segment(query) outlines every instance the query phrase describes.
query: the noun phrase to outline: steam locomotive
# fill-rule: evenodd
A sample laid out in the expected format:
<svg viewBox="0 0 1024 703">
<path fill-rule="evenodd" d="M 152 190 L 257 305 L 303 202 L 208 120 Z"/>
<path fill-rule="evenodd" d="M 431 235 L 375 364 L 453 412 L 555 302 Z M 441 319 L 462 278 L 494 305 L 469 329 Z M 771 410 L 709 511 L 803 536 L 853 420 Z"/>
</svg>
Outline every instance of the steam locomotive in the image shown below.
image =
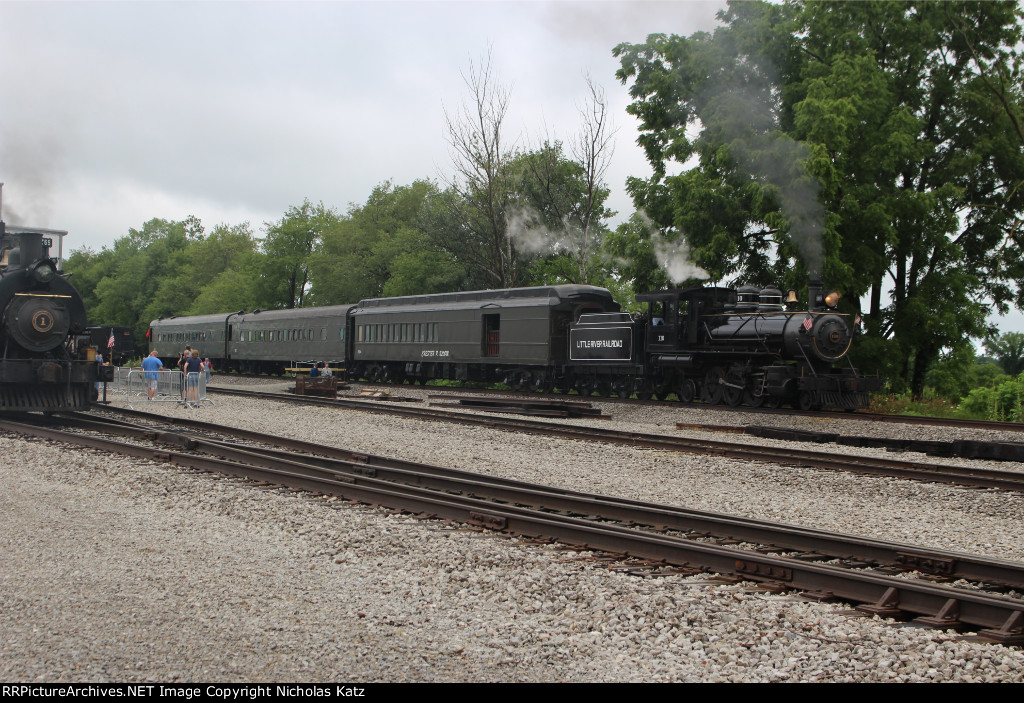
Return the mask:
<svg viewBox="0 0 1024 703">
<path fill-rule="evenodd" d="M 96 381 L 113 380 L 113 368 L 100 366 L 86 357 L 86 352 L 75 348 L 75 336 L 86 328 L 86 312 L 82 298 L 59 270 L 57 260 L 50 255 L 51 239 L 39 231 L 10 228 L 0 219 L 0 353 L 0 412 L 51 411 L 87 407 L 96 397 Z"/>
<path fill-rule="evenodd" d="M 673 393 L 682 401 L 756 405 L 789 403 L 805 409 L 828 408 L 854 409 L 868 405 L 868 393 L 881 387 L 879 379 L 862 375 L 846 358 L 855 332 L 848 316 L 835 311 L 838 293 L 825 293 L 820 283 L 810 284 L 808 309 L 795 312 L 796 292 L 791 290 L 785 304 L 778 289 L 697 287 L 639 294 L 636 300 L 648 304 L 646 313 L 625 314 L 606 289 L 576 285 L 464 292 L 363 300 L 358 305 L 161 319 L 151 322 L 152 346 L 192 344 L 219 369 L 276 372 L 301 362 L 324 361 L 347 368 L 350 378 L 397 382 L 425 382 L 434 378 L 505 383 L 514 388 L 591 394 L 667 398 Z"/>
<path fill-rule="evenodd" d="M 855 325 L 835 310 L 840 295 L 836 290 L 825 294 L 819 281 L 809 284 L 809 307 L 803 311 L 787 310 L 798 302 L 796 291 L 789 291 L 785 304 L 779 289 L 697 287 L 640 294 L 636 299 L 649 305 L 647 314 L 637 319 L 618 313 L 582 316 L 571 329 L 572 360 L 587 369 L 586 373 L 575 372 L 587 392 L 597 383 L 598 390 L 627 395 L 633 390 L 641 397 L 676 395 L 686 403 L 698 398 L 710 403 L 758 406 L 788 403 L 806 410 L 825 408 L 853 409 L 867 406 L 870 392 L 880 389 L 880 378 L 864 376 L 850 364 L 847 355 L 853 340 Z M 846 358 L 846 368 L 834 366 Z"/>
</svg>

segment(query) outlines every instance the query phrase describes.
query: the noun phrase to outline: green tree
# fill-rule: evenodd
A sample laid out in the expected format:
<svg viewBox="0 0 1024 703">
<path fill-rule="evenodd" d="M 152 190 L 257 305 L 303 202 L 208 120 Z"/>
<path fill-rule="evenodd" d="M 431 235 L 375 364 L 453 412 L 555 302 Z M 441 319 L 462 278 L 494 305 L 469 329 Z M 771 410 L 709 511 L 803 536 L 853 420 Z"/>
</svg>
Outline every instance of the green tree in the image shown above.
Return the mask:
<svg viewBox="0 0 1024 703">
<path fill-rule="evenodd" d="M 421 227 L 424 208 L 438 193 L 436 185 L 428 180 L 418 180 L 408 186 L 395 186 L 389 181 L 375 187 L 365 204 L 351 207 L 338 223 L 324 232 L 320 243 L 310 261 L 311 298 L 315 304 L 334 304 L 353 303 L 365 298 L 437 292 L 457 289 L 463 277 L 462 269 L 450 257 L 433 246 Z"/>
<path fill-rule="evenodd" d="M 180 264 L 183 252 L 189 244 L 190 233 L 185 222 L 177 222 L 160 219 L 152 219 L 143 224 L 141 230 L 130 229 L 128 234 L 115 241 L 109 255 L 110 270 L 95 286 L 95 306 L 89 311 L 90 319 L 102 324 L 112 324 L 132 327 L 137 340 L 143 340 L 151 319 L 152 305 L 161 299 L 158 293 L 162 283 Z"/>
<path fill-rule="evenodd" d="M 73 274 L 72 281 L 82 294 L 92 323 L 131 326 L 141 346 L 150 322 L 155 318 L 172 315 L 213 313 L 255 307 L 262 304 L 260 290 L 261 256 L 248 224 L 235 226 L 219 225 L 207 236 L 198 218 L 190 217 L 181 222 L 153 219 L 96 253 L 84 249 L 73 252 L 65 262 L 64 269 Z"/>
<path fill-rule="evenodd" d="M 540 148 L 517 155 L 510 163 L 516 186 L 510 211 L 509 230 L 527 270 L 523 280 L 529 284 L 560 283 L 593 284 L 605 276 L 600 255 L 602 241 L 607 232 L 604 221 L 613 214 L 604 204 L 610 192 L 602 181 L 595 181 L 596 175 L 579 162 L 565 156 L 562 142 L 544 142 Z"/>
<path fill-rule="evenodd" d="M 630 284 L 634 293 L 639 293 L 657 290 L 668 287 L 671 283 L 657 259 L 655 248 L 650 236 L 651 221 L 640 213 L 634 213 L 628 221 L 621 224 L 604 240 L 604 251 L 615 278 Z"/>
<path fill-rule="evenodd" d="M 1008 332 L 996 337 L 991 337 L 985 341 L 985 349 L 987 353 L 996 358 L 998 364 L 1007 375 L 1016 376 L 1024 372 L 1024 333 L 1016 332 Z"/>
<path fill-rule="evenodd" d="M 871 294 L 867 330 L 874 341 L 863 346 L 877 364 L 920 396 L 926 372 L 944 350 L 954 352 L 985 333 L 986 297 L 1003 311 L 1011 301 L 1024 304 L 1024 292 L 1014 286 L 1022 274 L 1020 222 L 1024 204 L 1024 133 L 1021 128 L 1020 10 L 1015 2 L 849 2 L 732 3 L 720 16 L 722 28 L 688 37 L 651 35 L 645 44 L 617 46 L 621 80 L 632 83 L 630 113 L 641 119 L 641 142 L 654 169 L 653 177 L 628 181 L 634 199 L 670 238 L 686 234 L 696 261 L 715 277 L 796 287 L 811 274 L 845 290 L 844 309 L 858 313 L 860 296 Z"/>
<path fill-rule="evenodd" d="M 280 221 L 265 223 L 266 233 L 262 248 L 265 255 L 262 281 L 266 296 L 266 307 L 290 308 L 301 307 L 308 290 L 310 275 L 310 262 L 314 252 L 321 243 L 323 234 L 340 223 L 340 216 L 332 209 L 327 208 L 322 202 L 315 205 L 306 199 L 302 205 L 291 207 Z"/>
</svg>

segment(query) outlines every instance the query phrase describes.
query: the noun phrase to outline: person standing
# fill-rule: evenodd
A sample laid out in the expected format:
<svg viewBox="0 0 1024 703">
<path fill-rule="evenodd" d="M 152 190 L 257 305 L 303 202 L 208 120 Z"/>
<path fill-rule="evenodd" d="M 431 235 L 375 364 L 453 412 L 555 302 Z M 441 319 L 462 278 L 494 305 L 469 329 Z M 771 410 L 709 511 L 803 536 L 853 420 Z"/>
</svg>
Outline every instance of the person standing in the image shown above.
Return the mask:
<svg viewBox="0 0 1024 703">
<path fill-rule="evenodd" d="M 148 400 L 153 401 L 156 395 L 159 376 L 158 371 L 164 370 L 162 362 L 157 356 L 158 351 L 154 349 L 142 362 L 141 366 L 145 373 L 145 377 L 147 382 L 147 388 Z"/>
<path fill-rule="evenodd" d="M 176 366 L 184 372 L 185 364 L 186 357 L 191 354 L 191 345 L 186 345 L 183 350 L 180 354 Z"/>
<path fill-rule="evenodd" d="M 187 408 L 191 402 L 195 408 L 198 400 L 198 380 L 199 374 L 203 372 L 203 366 L 198 353 L 193 354 L 189 349 L 184 352 L 183 366 L 182 370 L 185 376 L 186 388 L 185 404 Z"/>
</svg>

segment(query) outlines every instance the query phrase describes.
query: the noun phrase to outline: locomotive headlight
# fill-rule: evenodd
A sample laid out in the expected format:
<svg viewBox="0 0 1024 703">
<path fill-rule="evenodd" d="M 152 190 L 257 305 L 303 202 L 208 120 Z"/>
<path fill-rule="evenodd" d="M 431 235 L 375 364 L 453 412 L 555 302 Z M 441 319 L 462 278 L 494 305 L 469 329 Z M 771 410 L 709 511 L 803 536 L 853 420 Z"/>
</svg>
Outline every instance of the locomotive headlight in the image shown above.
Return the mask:
<svg viewBox="0 0 1024 703">
<path fill-rule="evenodd" d="M 827 306 L 832 308 L 836 307 L 841 297 L 842 297 L 840 291 L 833 290 L 825 296 L 824 302 Z"/>
<path fill-rule="evenodd" d="M 54 278 L 55 270 L 52 263 L 48 260 L 44 260 L 36 263 L 31 269 L 31 276 L 39 283 L 45 284 L 50 282 Z"/>
</svg>

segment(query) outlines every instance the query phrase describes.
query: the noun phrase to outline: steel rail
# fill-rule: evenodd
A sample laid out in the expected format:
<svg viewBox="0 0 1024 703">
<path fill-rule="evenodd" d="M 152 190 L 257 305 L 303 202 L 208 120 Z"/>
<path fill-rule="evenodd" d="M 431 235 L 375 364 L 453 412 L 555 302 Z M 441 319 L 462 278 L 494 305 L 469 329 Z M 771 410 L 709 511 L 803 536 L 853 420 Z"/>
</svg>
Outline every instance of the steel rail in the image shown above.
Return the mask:
<svg viewBox="0 0 1024 703">
<path fill-rule="evenodd" d="M 1024 589 L 1024 564 L 920 546 L 847 535 L 810 528 L 687 509 L 674 506 L 581 492 L 370 454 L 243 430 L 237 433 L 252 441 L 289 446 L 291 451 L 259 448 L 264 457 L 294 461 L 294 451 L 304 452 L 303 464 L 330 472 L 341 471 L 440 490 L 486 494 L 493 499 L 578 514 L 596 514 L 604 518 L 772 546 L 785 550 L 803 551 L 811 555 L 860 561 L 929 573 L 952 579 L 962 579 Z M 184 446 L 197 446 L 222 456 L 250 456 L 253 450 L 227 442 L 158 431 L 117 421 L 123 431 Z M 107 423 L 81 413 L 64 413 L 67 419 L 82 427 L 102 431 L 111 431 Z M 193 420 L 178 420 L 182 424 L 202 432 L 235 434 L 236 430 Z M 163 420 L 163 416 L 145 414 L 149 420 Z"/>
<path fill-rule="evenodd" d="M 413 418 L 556 436 L 572 439 L 602 442 L 767 463 L 878 475 L 929 482 L 947 483 L 972 487 L 1024 492 L 1024 473 L 853 455 L 793 449 L 778 449 L 712 440 L 663 436 L 517 418 L 508 418 L 404 406 L 382 405 L 369 401 L 344 399 L 330 400 L 248 391 L 217 389 L 216 392 L 247 397 L 395 415 Z"/>
<path fill-rule="evenodd" d="M 357 484 L 350 476 L 338 475 L 331 479 L 312 477 L 302 470 L 300 461 L 279 462 L 283 468 L 272 469 L 174 451 L 159 450 L 9 421 L 1 421 L 4 429 L 176 464 L 195 469 L 260 480 L 317 493 L 337 495 L 353 500 L 474 524 L 519 535 L 556 539 L 585 548 L 610 552 L 721 573 L 869 605 L 863 609 L 884 616 L 917 615 L 922 622 L 947 629 L 966 625 L 985 628 L 978 634 L 1002 642 L 1024 641 L 1024 601 L 970 591 L 767 555 L 730 547 L 653 534 L 618 526 L 600 524 L 577 518 L 567 518 L 515 506 L 501 506 L 469 497 L 452 496 L 409 486 L 402 486 L 367 478 Z"/>
</svg>

